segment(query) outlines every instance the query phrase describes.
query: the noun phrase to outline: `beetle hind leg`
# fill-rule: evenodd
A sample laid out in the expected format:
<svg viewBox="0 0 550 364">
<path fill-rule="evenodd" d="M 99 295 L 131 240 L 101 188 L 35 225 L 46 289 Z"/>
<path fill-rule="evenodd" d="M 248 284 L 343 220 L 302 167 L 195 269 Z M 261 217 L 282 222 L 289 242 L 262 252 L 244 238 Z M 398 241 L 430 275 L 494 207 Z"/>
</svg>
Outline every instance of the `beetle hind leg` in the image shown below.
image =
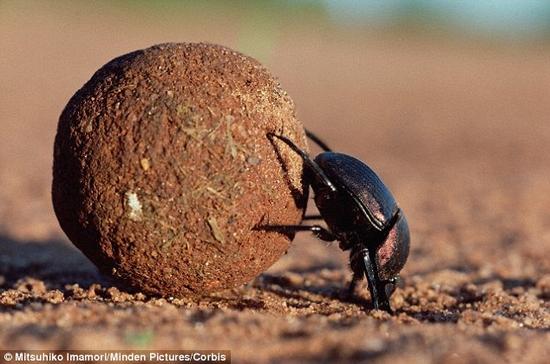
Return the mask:
<svg viewBox="0 0 550 364">
<path fill-rule="evenodd" d="M 274 137 L 280 140 L 286 144 L 299 155 L 302 159 L 305 167 L 312 175 L 317 181 L 330 191 L 335 192 L 336 188 L 334 184 L 330 180 L 316 162 L 312 160 L 306 152 L 301 149 L 289 139 L 284 136 L 271 133 L 266 134 L 271 141 Z"/>
<path fill-rule="evenodd" d="M 306 130 L 305 128 L 306 136 L 324 151 L 327 152 L 332 152 L 331 148 L 322 140 L 316 135 L 314 133 L 307 129 Z"/>
</svg>

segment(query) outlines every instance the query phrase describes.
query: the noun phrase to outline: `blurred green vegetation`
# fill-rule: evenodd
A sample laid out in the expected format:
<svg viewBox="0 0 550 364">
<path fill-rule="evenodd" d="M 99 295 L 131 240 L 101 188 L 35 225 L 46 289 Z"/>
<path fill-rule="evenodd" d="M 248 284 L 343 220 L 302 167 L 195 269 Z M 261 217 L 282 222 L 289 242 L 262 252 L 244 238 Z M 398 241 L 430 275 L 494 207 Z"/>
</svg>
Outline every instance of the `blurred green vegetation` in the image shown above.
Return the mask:
<svg viewBox="0 0 550 364">
<path fill-rule="evenodd" d="M 550 1 L 543 1 L 529 5 L 525 3 L 508 0 L 501 2 L 490 1 L 483 3 L 473 1 L 455 2 L 448 0 L 390 0 L 383 2 L 372 0 L 353 1 L 349 0 L 211 0 L 159 0 L 155 1 L 141 0 L 101 0 L 105 6 L 116 7 L 127 15 L 135 14 L 141 19 L 150 19 L 154 22 L 159 21 L 190 22 L 204 25 L 206 37 L 208 33 L 208 26 L 223 22 L 222 28 L 229 26 L 227 30 L 236 37 L 233 46 L 243 52 L 251 55 L 263 62 L 268 61 L 280 37 L 299 28 L 315 32 L 326 31 L 333 36 L 336 29 L 353 29 L 358 36 L 369 32 L 407 37 L 418 36 L 457 41 L 464 41 L 494 46 L 506 45 L 511 42 L 518 44 L 548 44 L 550 40 Z"/>
<path fill-rule="evenodd" d="M 457 35 L 468 33 L 468 37 L 475 36 L 481 37 L 496 36 L 512 37 L 526 34 L 530 38 L 546 38 L 550 36 L 550 0 L 533 0 L 517 1 L 511 0 L 478 2 L 474 0 L 468 0 L 457 2 L 449 0 L 274 0 L 160 0 L 156 1 L 138 0 L 102 0 L 130 11 L 170 14 L 175 17 L 184 17 L 190 14 L 204 16 L 208 14 L 228 16 L 238 21 L 251 21 L 254 30 L 264 28 L 269 29 L 278 24 L 286 26 L 306 26 L 312 23 L 336 23 L 340 26 L 347 26 L 416 32 L 442 32 Z"/>
<path fill-rule="evenodd" d="M 144 349 L 150 346 L 154 340 L 155 334 L 152 330 L 148 329 L 144 329 L 146 330 L 142 330 L 130 331 L 126 332 L 124 338 L 125 342 L 134 347 L 140 349 Z"/>
<path fill-rule="evenodd" d="M 261 12 L 269 14 L 273 16 L 278 16 L 315 17 L 322 15 L 326 15 L 326 7 L 323 1 L 311 0 L 228 0 L 210 0 L 206 1 L 202 0 L 159 0 L 155 1 L 143 0 L 114 0 L 108 2 L 122 6 L 129 9 L 138 7 L 160 11 L 166 10 L 170 11 L 181 10 L 194 10 L 198 9 L 209 10 L 224 8 L 236 12 Z"/>
<path fill-rule="evenodd" d="M 131 12 L 136 12 L 142 14 L 169 16 L 175 19 L 199 21 L 205 20 L 205 24 L 214 17 L 222 17 L 233 20 L 238 29 L 237 42 L 237 48 L 244 53 L 253 55 L 261 61 L 267 61 L 280 33 L 285 28 L 296 26 L 310 26 L 315 23 L 329 23 L 329 18 L 326 6 L 322 1 L 310 0 L 235 0 L 231 1 L 217 0 L 202 1 L 198 0 L 160 0 L 156 1 L 140 0 L 116 0 L 107 2 Z"/>
</svg>

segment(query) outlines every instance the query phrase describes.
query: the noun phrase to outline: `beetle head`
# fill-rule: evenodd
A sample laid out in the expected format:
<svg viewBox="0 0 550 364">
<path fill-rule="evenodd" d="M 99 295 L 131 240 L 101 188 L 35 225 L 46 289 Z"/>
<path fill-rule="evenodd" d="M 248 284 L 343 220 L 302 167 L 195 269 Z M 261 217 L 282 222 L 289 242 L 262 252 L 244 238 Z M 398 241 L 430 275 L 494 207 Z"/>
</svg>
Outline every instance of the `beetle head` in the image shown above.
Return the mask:
<svg viewBox="0 0 550 364">
<path fill-rule="evenodd" d="M 379 272 L 378 272 L 380 279 L 388 281 L 396 279 L 398 274 L 404 266 L 407 260 L 409 253 L 410 239 L 409 228 L 404 214 L 400 211 L 395 222 L 386 235 L 384 240 L 379 246 L 376 254 L 377 260 L 377 264 L 379 268 Z"/>
</svg>

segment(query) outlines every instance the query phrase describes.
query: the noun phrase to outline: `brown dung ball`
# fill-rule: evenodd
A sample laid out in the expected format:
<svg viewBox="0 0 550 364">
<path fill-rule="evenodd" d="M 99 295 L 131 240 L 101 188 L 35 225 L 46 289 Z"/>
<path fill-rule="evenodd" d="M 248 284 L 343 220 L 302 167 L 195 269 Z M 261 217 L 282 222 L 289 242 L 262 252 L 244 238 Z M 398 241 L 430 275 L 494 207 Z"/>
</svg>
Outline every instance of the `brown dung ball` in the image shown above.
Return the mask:
<svg viewBox="0 0 550 364">
<path fill-rule="evenodd" d="M 127 54 L 113 60 L 100 69 L 71 99 L 61 115 L 55 140 L 52 197 L 55 211 L 62 228 L 72 242 L 103 271 L 144 292 L 166 296 L 200 294 L 237 286 L 249 281 L 269 267 L 288 249 L 292 236 L 277 232 L 262 230 L 261 226 L 300 224 L 308 193 L 304 190 L 302 161 L 296 153 L 279 141 L 269 141 L 268 132 L 284 134 L 305 150 L 306 146 L 303 125 L 296 119 L 293 102 L 274 77 L 257 61 L 222 46 L 184 43 L 159 45 Z"/>
</svg>

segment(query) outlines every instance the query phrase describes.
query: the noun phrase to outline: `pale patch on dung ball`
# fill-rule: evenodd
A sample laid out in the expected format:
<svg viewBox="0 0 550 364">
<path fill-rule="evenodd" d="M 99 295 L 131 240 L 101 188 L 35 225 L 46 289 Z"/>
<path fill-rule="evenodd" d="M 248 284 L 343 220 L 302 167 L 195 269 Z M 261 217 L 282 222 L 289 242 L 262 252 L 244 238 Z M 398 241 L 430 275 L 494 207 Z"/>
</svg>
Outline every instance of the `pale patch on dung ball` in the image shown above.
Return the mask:
<svg viewBox="0 0 550 364">
<path fill-rule="evenodd" d="M 142 211 L 142 205 L 138 198 L 137 194 L 132 192 L 126 192 L 125 197 L 126 195 L 127 205 L 129 209 L 128 216 L 131 220 L 137 221 L 141 220 L 143 212 Z"/>
</svg>

